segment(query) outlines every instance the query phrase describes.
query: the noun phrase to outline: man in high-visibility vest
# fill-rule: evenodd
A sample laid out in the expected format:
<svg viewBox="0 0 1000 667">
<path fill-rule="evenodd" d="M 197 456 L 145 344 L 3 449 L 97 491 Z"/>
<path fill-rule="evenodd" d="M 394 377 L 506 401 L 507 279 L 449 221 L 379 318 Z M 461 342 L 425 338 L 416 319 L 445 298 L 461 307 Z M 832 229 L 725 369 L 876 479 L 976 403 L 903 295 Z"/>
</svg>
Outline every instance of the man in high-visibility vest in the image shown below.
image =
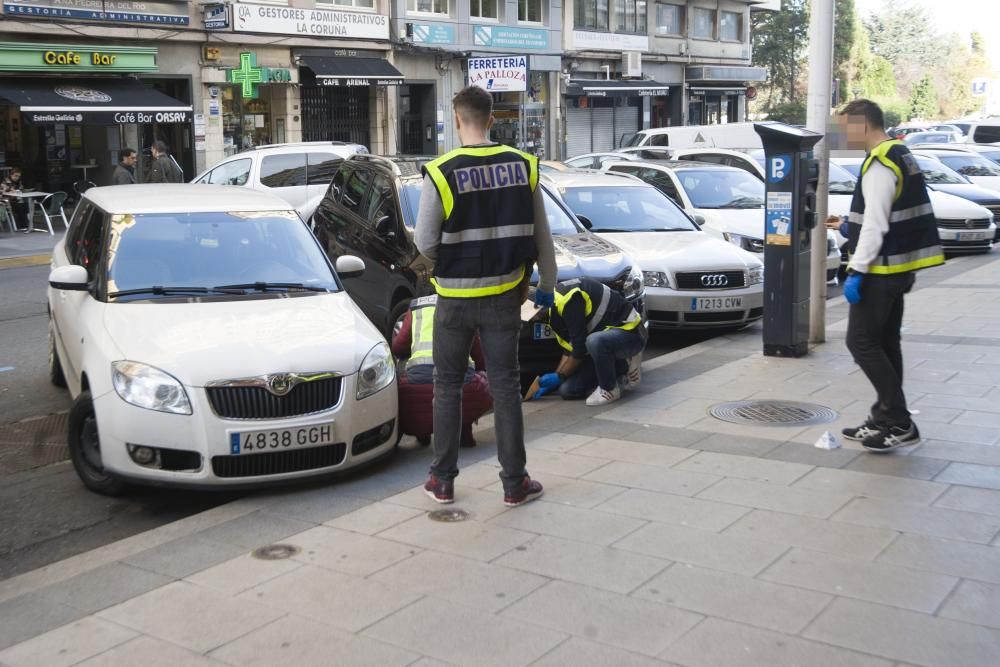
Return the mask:
<svg viewBox="0 0 1000 667">
<path fill-rule="evenodd" d="M 845 438 L 858 441 L 869 451 L 882 452 L 919 443 L 920 435 L 908 409 L 903 389 L 903 362 L 901 346 L 901 329 L 904 307 L 904 295 L 913 288 L 916 271 L 945 263 L 935 218 L 920 166 L 903 143 L 889 138 L 884 129 L 884 117 L 879 105 L 861 98 L 850 102 L 839 114 L 846 122 L 848 148 L 864 148 L 867 152 L 853 198 L 848 223 L 848 251 L 850 259 L 843 292 L 850 306 L 846 344 L 854 359 L 877 391 L 877 399 L 864 423 L 841 431 Z"/>
<path fill-rule="evenodd" d="M 473 337 L 478 330 L 485 353 L 494 401 L 497 449 L 506 506 L 517 506 L 542 496 L 542 485 L 527 474 L 518 359 L 518 341 L 521 325 L 522 284 L 529 279 L 536 261 L 539 275 L 536 304 L 551 306 L 556 278 L 555 254 L 538 177 L 538 158 L 492 141 L 487 137 L 493 122 L 492 97 L 486 90 L 470 85 L 453 98 L 454 120 L 462 146 L 426 164 L 414 240 L 420 252 L 435 262 L 433 283 L 439 298 L 435 312 L 433 350 L 435 373 L 434 426 L 434 458 L 424 492 L 438 503 L 454 503 L 454 480 L 458 473 L 458 455 L 461 420 L 461 390 Z"/>
<path fill-rule="evenodd" d="M 531 398 L 538 398 L 558 388 L 561 396 L 566 400 L 585 399 L 588 406 L 600 406 L 619 400 L 623 390 L 635 388 L 641 380 L 641 356 L 649 336 L 641 316 L 624 297 L 598 281 L 585 277 L 557 283 L 553 307 L 548 310 L 548 321 L 557 341 L 565 352 L 556 370 L 539 377 L 539 388 Z"/>
</svg>

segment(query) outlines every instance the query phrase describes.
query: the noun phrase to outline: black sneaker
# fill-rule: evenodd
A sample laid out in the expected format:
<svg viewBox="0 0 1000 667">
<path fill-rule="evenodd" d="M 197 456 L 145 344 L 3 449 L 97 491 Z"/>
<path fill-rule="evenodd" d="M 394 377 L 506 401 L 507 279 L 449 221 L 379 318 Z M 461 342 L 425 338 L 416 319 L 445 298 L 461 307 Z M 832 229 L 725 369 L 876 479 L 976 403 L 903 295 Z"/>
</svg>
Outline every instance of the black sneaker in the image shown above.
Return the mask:
<svg viewBox="0 0 1000 667">
<path fill-rule="evenodd" d="M 454 502 L 454 485 L 452 481 L 446 481 L 440 480 L 432 474 L 424 486 L 425 493 L 434 501 L 441 504 L 450 504 Z"/>
<path fill-rule="evenodd" d="M 542 484 L 525 476 L 520 485 L 513 490 L 505 492 L 504 499 L 504 504 L 509 507 L 515 507 L 527 503 L 536 499 L 543 495 L 543 488 Z"/>
<path fill-rule="evenodd" d="M 883 452 L 902 447 L 914 445 L 920 443 L 920 434 L 914 422 L 907 427 L 890 427 L 879 430 L 876 434 L 868 436 L 862 443 L 865 449 L 875 452 Z"/>
<path fill-rule="evenodd" d="M 855 427 L 843 428 L 842 433 L 843 437 L 851 441 L 863 442 L 866 438 L 880 433 L 878 425 L 870 419 L 866 419 L 862 425 Z"/>
</svg>

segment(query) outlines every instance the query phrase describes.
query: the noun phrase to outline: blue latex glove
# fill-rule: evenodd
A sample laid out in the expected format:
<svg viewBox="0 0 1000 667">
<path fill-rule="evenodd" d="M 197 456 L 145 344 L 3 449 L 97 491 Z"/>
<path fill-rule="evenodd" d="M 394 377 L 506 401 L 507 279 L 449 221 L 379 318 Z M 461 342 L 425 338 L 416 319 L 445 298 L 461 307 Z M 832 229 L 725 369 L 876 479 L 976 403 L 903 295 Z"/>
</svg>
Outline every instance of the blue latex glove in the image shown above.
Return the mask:
<svg viewBox="0 0 1000 667">
<path fill-rule="evenodd" d="M 535 305 L 541 308 L 551 308 L 554 304 L 554 293 L 543 291 L 536 288 L 534 301 Z M 554 375 L 553 373 L 548 375 Z"/>
<path fill-rule="evenodd" d="M 838 230 L 841 236 L 845 238 L 849 238 L 849 224 L 846 218 L 840 225 Z"/>
<path fill-rule="evenodd" d="M 558 388 L 561 384 L 561 380 L 557 373 L 552 372 L 544 375 L 539 378 L 539 388 L 534 395 L 532 399 L 538 399 L 550 392 Z"/>
<path fill-rule="evenodd" d="M 861 300 L 861 286 L 864 273 L 852 273 L 845 279 L 843 292 L 846 299 L 850 304 L 858 304 Z"/>
</svg>

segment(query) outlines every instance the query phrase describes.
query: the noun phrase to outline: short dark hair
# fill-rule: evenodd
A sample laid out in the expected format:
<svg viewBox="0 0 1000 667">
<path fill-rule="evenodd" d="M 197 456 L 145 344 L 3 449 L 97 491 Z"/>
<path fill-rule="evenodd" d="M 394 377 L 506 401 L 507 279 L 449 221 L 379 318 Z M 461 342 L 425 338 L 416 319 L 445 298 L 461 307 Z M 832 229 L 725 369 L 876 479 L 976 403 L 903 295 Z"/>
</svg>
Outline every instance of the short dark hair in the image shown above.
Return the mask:
<svg viewBox="0 0 1000 667">
<path fill-rule="evenodd" d="M 486 126 L 493 111 L 493 99 L 491 94 L 479 86 L 468 86 L 455 95 L 452 102 L 455 110 L 462 119 L 469 123 L 484 127 Z"/>
<path fill-rule="evenodd" d="M 119 151 L 119 161 L 123 161 L 128 158 L 135 154 L 136 154 L 136 150 L 131 148 L 126 147 Z"/>
<path fill-rule="evenodd" d="M 165 154 L 169 154 L 169 148 L 167 144 L 162 140 L 157 139 L 153 142 L 152 146 L 157 152 Z"/>
<path fill-rule="evenodd" d="M 877 103 L 867 99 L 862 98 L 851 101 L 847 104 L 839 111 L 839 115 L 846 116 L 863 116 L 868 126 L 875 129 L 885 129 L 885 123 L 883 111 Z"/>
</svg>

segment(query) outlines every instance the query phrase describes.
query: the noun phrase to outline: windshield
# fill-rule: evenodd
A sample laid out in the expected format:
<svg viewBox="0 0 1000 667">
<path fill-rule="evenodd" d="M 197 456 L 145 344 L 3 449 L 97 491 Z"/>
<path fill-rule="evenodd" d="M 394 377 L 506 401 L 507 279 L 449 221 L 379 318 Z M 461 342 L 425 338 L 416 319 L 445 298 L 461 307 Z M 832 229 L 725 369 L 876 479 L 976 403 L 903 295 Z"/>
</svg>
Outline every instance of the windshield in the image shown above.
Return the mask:
<svg viewBox="0 0 1000 667">
<path fill-rule="evenodd" d="M 829 192 L 832 194 L 852 194 L 856 186 L 856 178 L 847 169 L 835 163 L 831 162 L 829 166 Z"/>
<path fill-rule="evenodd" d="M 644 137 L 643 133 L 635 133 L 628 137 L 624 138 L 622 142 L 621 147 L 634 147 L 640 145 Z"/>
<path fill-rule="evenodd" d="M 952 143 L 954 138 L 952 134 L 941 132 L 935 132 L 933 133 L 915 133 L 907 135 L 904 139 L 904 143 L 908 144 L 929 143 Z"/>
<path fill-rule="evenodd" d="M 990 151 L 980 151 L 978 154 L 996 163 L 1000 163 L 1000 150 L 992 150 Z"/>
<path fill-rule="evenodd" d="M 573 235 L 581 233 L 581 230 L 570 216 L 556 201 L 553 195 L 543 188 L 546 216 L 551 234 L 556 235 Z"/>
<path fill-rule="evenodd" d="M 918 157 L 917 160 L 922 172 L 924 176 L 925 183 L 933 185 L 938 184 L 968 184 L 969 181 L 942 163 L 934 159 Z"/>
<path fill-rule="evenodd" d="M 594 232 L 690 231 L 698 229 L 668 197 L 652 186 L 622 186 L 570 187 L 563 191 L 564 200 L 576 214 L 591 219 Z"/>
<path fill-rule="evenodd" d="M 695 208 L 713 209 L 724 208 L 750 209 L 763 207 L 765 199 L 765 186 L 761 180 L 742 170 L 717 169 L 713 170 L 691 170 L 685 169 L 674 172 Z"/>
<path fill-rule="evenodd" d="M 304 289 L 338 291 L 339 287 L 327 260 L 307 228 L 294 212 L 286 211 L 256 212 L 165 213 L 112 216 L 108 247 L 108 294 L 154 287 L 213 292 L 216 287 L 251 284 L 282 283 L 290 291 L 289 285 L 301 285 Z M 241 294 L 244 290 L 227 289 L 221 292 Z M 145 300 L 152 294 L 128 295 Z"/>
<path fill-rule="evenodd" d="M 1000 166 L 985 158 L 978 155 L 963 154 L 961 155 L 939 155 L 938 159 L 952 169 L 965 176 L 1000 176 Z"/>
</svg>

